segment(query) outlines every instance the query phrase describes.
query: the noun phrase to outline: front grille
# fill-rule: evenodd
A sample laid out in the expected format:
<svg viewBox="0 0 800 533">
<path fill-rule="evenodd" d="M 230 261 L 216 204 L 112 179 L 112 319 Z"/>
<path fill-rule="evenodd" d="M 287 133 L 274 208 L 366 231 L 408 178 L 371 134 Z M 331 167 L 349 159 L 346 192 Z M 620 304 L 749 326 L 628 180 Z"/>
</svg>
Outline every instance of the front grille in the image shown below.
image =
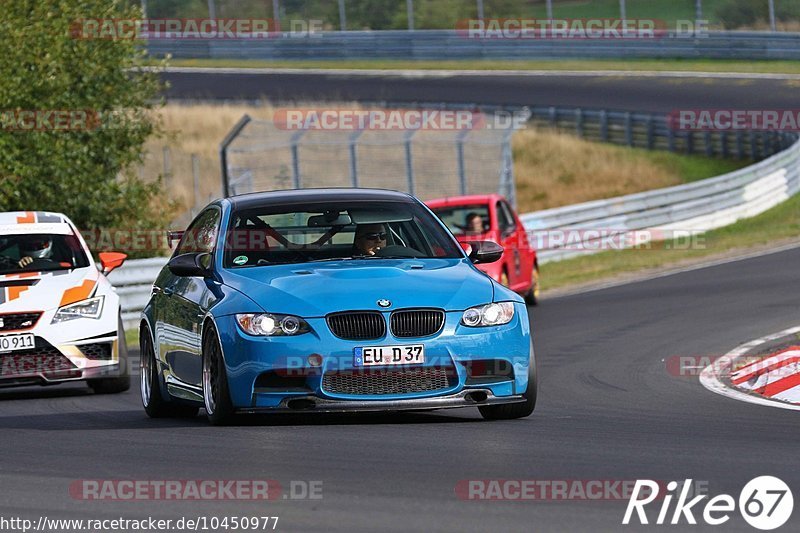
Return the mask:
<svg viewBox="0 0 800 533">
<path fill-rule="evenodd" d="M 383 316 L 377 312 L 348 312 L 335 314 L 327 316 L 327 322 L 330 329 L 334 335 L 342 339 L 349 340 L 367 340 L 378 339 L 384 336 L 386 332 L 386 325 Z"/>
<path fill-rule="evenodd" d="M 112 343 L 96 343 L 94 344 L 90 344 L 78 346 L 78 347 L 85 357 L 92 360 L 110 360 L 112 357 Z"/>
<path fill-rule="evenodd" d="M 50 375 L 73 371 L 79 372 L 76 366 L 58 350 L 50 345 L 46 347 L 38 347 L 33 349 L 7 353 L 0 355 L 0 378 L 5 378 L 21 376 Z"/>
<path fill-rule="evenodd" d="M 444 312 L 440 310 L 430 310 L 403 310 L 394 312 L 391 316 L 391 328 L 392 334 L 396 337 L 401 338 L 424 337 L 433 335 L 441 329 L 444 323 Z"/>
<path fill-rule="evenodd" d="M 371 370 L 349 371 L 326 372 L 323 376 L 322 386 L 323 390 L 330 393 L 348 395 L 382 395 L 415 393 L 441 390 L 451 388 L 450 376 L 454 375 L 454 369 L 445 367 L 428 367 L 422 368 L 395 370 Z"/>
<path fill-rule="evenodd" d="M 24 330 L 31 329 L 37 322 L 42 314 L 41 312 L 35 312 L 33 313 L 24 313 L 0 315 L 0 321 L 2 321 L 2 326 L 0 326 L 0 331 Z"/>
</svg>

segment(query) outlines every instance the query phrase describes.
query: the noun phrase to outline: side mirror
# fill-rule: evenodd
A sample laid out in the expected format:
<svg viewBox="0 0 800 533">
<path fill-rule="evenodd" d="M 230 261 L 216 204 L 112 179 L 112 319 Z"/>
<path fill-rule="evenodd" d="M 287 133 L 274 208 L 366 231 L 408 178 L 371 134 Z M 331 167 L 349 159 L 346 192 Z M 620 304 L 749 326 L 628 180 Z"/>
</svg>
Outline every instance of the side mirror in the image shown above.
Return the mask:
<svg viewBox="0 0 800 533">
<path fill-rule="evenodd" d="M 492 241 L 475 241 L 469 243 L 472 249 L 468 256 L 474 264 L 486 264 L 496 262 L 502 257 L 504 250 L 502 246 Z"/>
<path fill-rule="evenodd" d="M 167 265 L 171 273 L 180 277 L 209 277 L 211 274 L 211 255 L 207 253 L 187 253 L 172 258 Z"/>
<path fill-rule="evenodd" d="M 114 270 L 122 266 L 127 258 L 127 255 L 123 253 L 113 252 L 102 252 L 98 254 L 100 260 L 103 274 L 107 275 Z"/>
</svg>

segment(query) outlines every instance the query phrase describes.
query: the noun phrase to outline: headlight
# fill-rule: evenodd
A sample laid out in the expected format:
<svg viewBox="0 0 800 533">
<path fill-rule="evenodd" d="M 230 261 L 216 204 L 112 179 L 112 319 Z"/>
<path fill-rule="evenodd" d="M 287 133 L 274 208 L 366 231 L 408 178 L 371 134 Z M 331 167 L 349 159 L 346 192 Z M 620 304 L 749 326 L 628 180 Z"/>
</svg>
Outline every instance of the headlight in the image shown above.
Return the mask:
<svg viewBox="0 0 800 533">
<path fill-rule="evenodd" d="M 500 302 L 498 303 L 492 303 L 467 309 L 463 314 L 461 321 L 463 325 L 471 327 L 494 326 L 506 324 L 510 322 L 514 316 L 514 304 L 511 302 Z"/>
<path fill-rule="evenodd" d="M 268 314 L 237 314 L 236 319 L 243 331 L 251 335 L 260 336 L 291 336 L 306 333 L 310 331 L 310 326 L 302 319 L 298 317 L 290 315 Z"/>
<path fill-rule="evenodd" d="M 99 319 L 103 310 L 104 297 L 100 296 L 61 307 L 56 313 L 51 323 L 54 324 L 81 318 Z"/>
</svg>

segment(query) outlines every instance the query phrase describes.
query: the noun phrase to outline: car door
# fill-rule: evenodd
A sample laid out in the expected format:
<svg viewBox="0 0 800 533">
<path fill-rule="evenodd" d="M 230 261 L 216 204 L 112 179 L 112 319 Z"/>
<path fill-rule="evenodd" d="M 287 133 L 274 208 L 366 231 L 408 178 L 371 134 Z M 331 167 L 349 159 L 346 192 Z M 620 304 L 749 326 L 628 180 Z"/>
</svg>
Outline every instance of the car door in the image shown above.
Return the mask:
<svg viewBox="0 0 800 533">
<path fill-rule="evenodd" d="M 523 279 L 522 260 L 516 236 L 517 226 L 516 221 L 507 202 L 500 200 L 496 203 L 495 208 L 498 224 L 498 229 L 500 238 L 499 242 L 505 250 L 503 258 L 509 281 L 509 285 L 512 289 L 518 287 Z"/>
<path fill-rule="evenodd" d="M 212 300 L 207 280 L 200 277 L 179 277 L 170 273 L 163 283 L 161 296 L 162 310 L 159 336 L 160 352 L 170 371 L 170 375 L 185 384 L 200 387 L 202 382 L 201 346 L 200 334 L 202 321 Z M 189 227 L 182 238 L 174 256 L 190 253 L 208 253 L 213 254 L 220 223 L 221 213 L 218 207 L 212 206 L 200 214 Z"/>
</svg>

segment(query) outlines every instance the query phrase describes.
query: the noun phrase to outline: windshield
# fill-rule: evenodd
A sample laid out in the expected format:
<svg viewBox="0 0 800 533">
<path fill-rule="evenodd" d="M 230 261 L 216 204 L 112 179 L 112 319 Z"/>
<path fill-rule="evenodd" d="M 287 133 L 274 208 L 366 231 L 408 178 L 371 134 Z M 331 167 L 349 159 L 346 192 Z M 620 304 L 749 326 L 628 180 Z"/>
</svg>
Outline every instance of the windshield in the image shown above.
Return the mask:
<svg viewBox="0 0 800 533">
<path fill-rule="evenodd" d="M 406 202 L 372 202 L 367 203 L 349 202 L 329 202 L 287 206 L 267 206 L 233 213 L 226 240 L 225 268 L 233 268 L 351 259 L 462 258 L 463 254 L 452 238 L 420 204 Z"/>
<path fill-rule="evenodd" d="M 490 229 L 489 209 L 487 204 L 476 204 L 474 205 L 466 205 L 446 207 L 438 207 L 433 210 L 455 235 L 478 235 L 487 231 Z"/>
<path fill-rule="evenodd" d="M 89 267 L 89 261 L 76 236 L 72 235 L 48 234 L 27 234 L 23 235 L 0 235 L 0 274 L 12 274 L 28 272 L 63 270 L 85 267 Z"/>
</svg>

